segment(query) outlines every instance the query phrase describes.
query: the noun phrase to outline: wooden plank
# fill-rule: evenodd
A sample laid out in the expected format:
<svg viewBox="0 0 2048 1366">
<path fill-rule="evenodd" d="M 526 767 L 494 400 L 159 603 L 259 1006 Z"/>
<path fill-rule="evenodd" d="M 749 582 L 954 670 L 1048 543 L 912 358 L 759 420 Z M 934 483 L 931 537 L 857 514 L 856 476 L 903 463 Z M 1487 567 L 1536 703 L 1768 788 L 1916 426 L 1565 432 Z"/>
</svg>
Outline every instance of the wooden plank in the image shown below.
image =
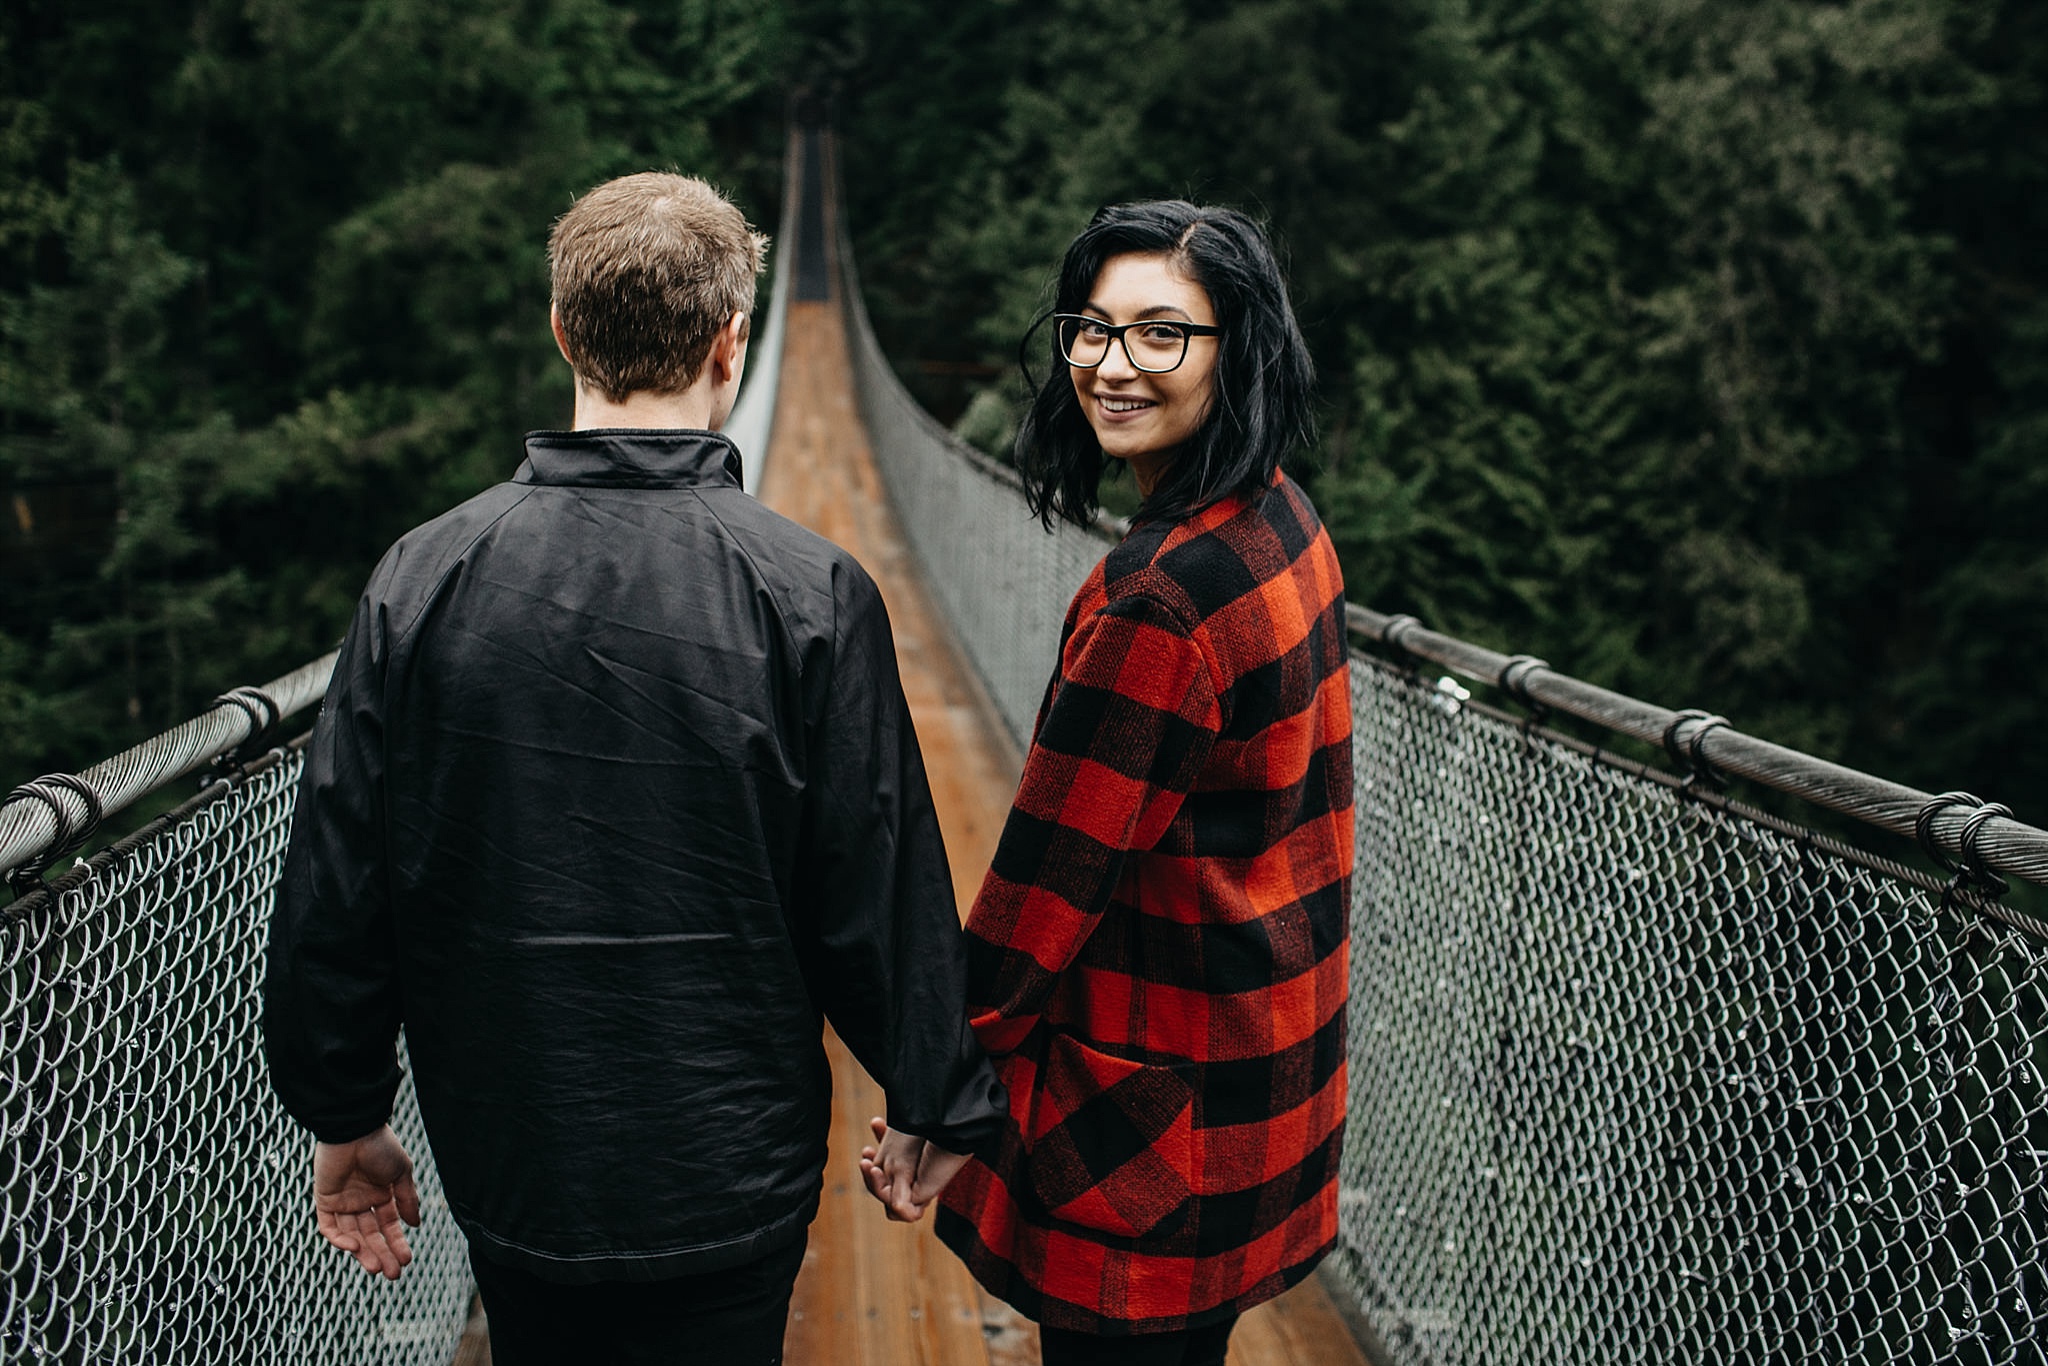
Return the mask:
<svg viewBox="0 0 2048 1366">
<path fill-rule="evenodd" d="M 486 1316 L 479 1296 L 473 1296 L 469 1316 L 451 1366 L 491 1366 L 491 1357 Z"/>
<path fill-rule="evenodd" d="M 790 305 L 773 449 L 764 468 L 762 502 L 851 551 L 877 583 L 890 614 L 903 679 L 941 820 L 963 913 L 989 865 L 1021 764 L 924 586 L 913 552 L 898 531 L 862 428 L 836 304 Z"/>
<path fill-rule="evenodd" d="M 977 1287 L 982 1315 L 982 1325 L 989 1366 L 1041 1366 L 1038 1326 L 1008 1305 Z"/>
<path fill-rule="evenodd" d="M 904 685 L 937 804 L 960 905 L 969 903 L 989 862 L 1017 773 L 1015 755 L 992 741 L 983 702 L 956 654 L 891 516 L 855 402 L 841 316 L 833 303 L 792 303 L 789 312 L 773 450 L 764 471 L 762 501 L 850 550 L 875 579 L 890 613 Z M 891 1224 L 861 1186 L 856 1163 L 859 1148 L 869 1140 L 868 1118 L 884 1111 L 883 1095 L 834 1038 L 827 1038 L 834 1074 L 834 1121 L 822 1204 L 793 1304 L 785 1357 L 790 1366 L 828 1363 L 867 1366 L 979 1366 L 987 1362 L 980 1294 L 962 1265 L 936 1240 L 930 1218 L 914 1226 Z"/>
<path fill-rule="evenodd" d="M 1232 1338 L 1228 1366 L 1370 1366 L 1317 1277 L 1311 1276 L 1282 1296 L 1245 1314 Z"/>
</svg>

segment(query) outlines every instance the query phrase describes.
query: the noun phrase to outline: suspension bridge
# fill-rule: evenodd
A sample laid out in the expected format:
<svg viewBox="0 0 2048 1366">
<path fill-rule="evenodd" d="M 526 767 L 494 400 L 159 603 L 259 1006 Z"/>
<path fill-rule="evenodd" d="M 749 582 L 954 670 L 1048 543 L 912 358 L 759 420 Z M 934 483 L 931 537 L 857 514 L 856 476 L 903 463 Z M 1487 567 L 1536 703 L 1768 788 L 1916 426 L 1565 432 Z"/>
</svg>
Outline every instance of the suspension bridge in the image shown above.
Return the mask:
<svg viewBox="0 0 2048 1366">
<path fill-rule="evenodd" d="M 1673 711 L 1584 684 L 1530 656 L 1506 657 L 1355 605 L 1351 610 L 1358 854 L 1352 918 L 1351 1097 L 1337 1250 L 1321 1275 L 1247 1318 L 1232 1345 L 1235 1366 L 1774 1361 L 2041 1365 L 2048 1322 L 2048 928 L 2005 902 L 2008 881 L 2048 884 L 2048 834 L 1967 793 L 1927 794 L 1777 747 L 1702 711 Z M 0 1362 L 487 1362 L 460 1236 L 448 1216 L 409 1089 L 393 1122 L 419 1162 L 425 1220 L 404 1278 L 377 1282 L 319 1242 L 310 1218 L 310 1144 L 269 1097 L 257 1023 L 264 925 L 285 845 L 303 738 L 332 658 L 231 695 L 189 724 L 89 770 L 26 782 L 0 806 L 0 865 L 16 895 L 0 915 Z M 1044 532 L 1028 518 L 1012 475 L 949 437 L 899 386 L 866 322 L 828 133 L 794 132 L 772 294 L 731 432 L 762 500 L 853 550 L 883 587 L 963 906 L 988 865 L 1068 600 L 1115 530 Z M 861 1189 L 853 1159 L 880 1093 L 836 1047 L 833 1153 L 786 1339 L 791 1364 L 1024 1366 L 1037 1360 L 1033 1328 L 979 1290 L 924 1226 L 887 1225 Z M 1764 785 L 1900 838 L 1896 860 L 1724 796 L 1728 776 Z M 114 811 L 204 769 L 200 794 L 108 847 L 60 868 Z M 1561 715 L 1669 756 L 1656 766 L 1550 727 Z"/>
</svg>

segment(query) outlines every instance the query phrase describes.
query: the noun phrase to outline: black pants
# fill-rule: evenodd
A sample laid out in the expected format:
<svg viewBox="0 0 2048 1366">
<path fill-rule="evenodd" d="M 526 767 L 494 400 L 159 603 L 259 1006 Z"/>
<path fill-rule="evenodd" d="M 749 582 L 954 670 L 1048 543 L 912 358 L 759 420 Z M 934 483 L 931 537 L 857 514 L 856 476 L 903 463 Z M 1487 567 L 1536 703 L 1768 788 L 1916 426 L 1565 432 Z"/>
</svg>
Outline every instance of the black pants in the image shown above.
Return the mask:
<svg viewBox="0 0 2048 1366">
<path fill-rule="evenodd" d="M 651 1282 L 604 1282 L 576 1285 L 557 1284 L 493 1261 L 471 1250 L 470 1258 L 488 1318 L 493 1366 L 559 1366 L 563 1363 L 588 1363 L 592 1366 L 779 1366 L 783 1359 L 783 1341 L 792 1290 L 806 1245 L 802 1241 L 757 1261 L 721 1271 Z"/>
<path fill-rule="evenodd" d="M 1229 1338 L 1237 1320 L 1233 1319 L 1184 1332 L 1106 1337 L 1041 1327 L 1042 1366 L 1224 1366 Z"/>
</svg>

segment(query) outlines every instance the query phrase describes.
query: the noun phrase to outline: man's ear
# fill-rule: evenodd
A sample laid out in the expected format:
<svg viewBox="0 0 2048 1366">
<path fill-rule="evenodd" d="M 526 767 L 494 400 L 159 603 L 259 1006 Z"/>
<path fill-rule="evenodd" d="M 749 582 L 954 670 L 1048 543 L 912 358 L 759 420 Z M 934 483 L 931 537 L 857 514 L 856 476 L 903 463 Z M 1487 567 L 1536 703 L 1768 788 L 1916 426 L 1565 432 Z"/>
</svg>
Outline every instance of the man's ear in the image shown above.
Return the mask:
<svg viewBox="0 0 2048 1366">
<path fill-rule="evenodd" d="M 708 361 L 716 371 L 714 378 L 721 383 L 729 381 L 743 364 L 750 333 L 750 317 L 745 313 L 736 311 L 721 329 L 714 341 Z"/>
<path fill-rule="evenodd" d="M 563 358 L 574 371 L 575 367 L 558 309 L 551 302 L 550 311 L 550 319 L 551 329 L 559 351 Z"/>
</svg>

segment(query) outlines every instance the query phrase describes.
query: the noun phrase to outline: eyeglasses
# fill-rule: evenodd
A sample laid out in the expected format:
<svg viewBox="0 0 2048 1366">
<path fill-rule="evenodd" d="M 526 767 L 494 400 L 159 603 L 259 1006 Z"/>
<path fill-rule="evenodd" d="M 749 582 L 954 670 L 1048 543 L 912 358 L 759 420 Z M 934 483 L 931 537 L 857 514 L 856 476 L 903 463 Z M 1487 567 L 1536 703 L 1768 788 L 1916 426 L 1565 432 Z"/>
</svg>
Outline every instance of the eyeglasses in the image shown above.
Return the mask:
<svg viewBox="0 0 2048 1366">
<path fill-rule="evenodd" d="M 1183 363 L 1191 336 L 1221 336 L 1224 329 L 1216 326 L 1154 319 L 1116 325 L 1088 315 L 1053 314 L 1060 351 L 1071 367 L 1094 368 L 1106 361 L 1112 341 L 1120 341 L 1132 366 L 1143 373 L 1171 373 Z"/>
</svg>

